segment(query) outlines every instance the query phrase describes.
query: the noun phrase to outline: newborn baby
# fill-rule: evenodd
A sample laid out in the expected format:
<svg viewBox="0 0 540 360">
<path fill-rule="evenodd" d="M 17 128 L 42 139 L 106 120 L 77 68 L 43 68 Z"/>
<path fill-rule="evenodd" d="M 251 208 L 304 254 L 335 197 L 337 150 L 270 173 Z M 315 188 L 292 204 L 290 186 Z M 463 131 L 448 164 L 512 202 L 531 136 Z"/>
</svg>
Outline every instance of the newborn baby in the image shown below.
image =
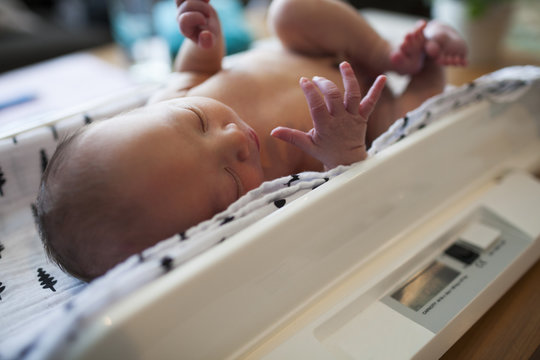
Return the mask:
<svg viewBox="0 0 540 360">
<path fill-rule="evenodd" d="M 273 0 L 269 14 L 269 25 L 281 43 L 280 47 L 256 49 L 237 55 L 229 67 L 223 68 L 224 44 L 217 15 L 208 0 L 177 0 L 179 26 L 186 39 L 179 52 L 175 66 L 178 74 L 165 90 L 156 95 L 147 106 L 105 121 L 85 126 L 59 144 L 43 176 L 37 203 L 40 232 L 48 254 L 65 270 L 82 280 L 90 280 L 102 274 L 125 258 L 213 216 L 264 181 L 307 170 L 318 171 L 363 160 L 367 156 L 366 147 L 396 119 L 420 105 L 425 99 L 442 91 L 444 84 L 443 67 L 447 65 L 465 65 L 466 48 L 464 42 L 451 28 L 439 23 L 421 21 L 407 34 L 399 48 L 393 48 L 370 27 L 357 11 L 342 2 L 330 0 Z M 411 80 L 406 90 L 398 98 L 385 88 L 385 76 L 376 76 L 387 71 L 411 75 Z"/>
</svg>

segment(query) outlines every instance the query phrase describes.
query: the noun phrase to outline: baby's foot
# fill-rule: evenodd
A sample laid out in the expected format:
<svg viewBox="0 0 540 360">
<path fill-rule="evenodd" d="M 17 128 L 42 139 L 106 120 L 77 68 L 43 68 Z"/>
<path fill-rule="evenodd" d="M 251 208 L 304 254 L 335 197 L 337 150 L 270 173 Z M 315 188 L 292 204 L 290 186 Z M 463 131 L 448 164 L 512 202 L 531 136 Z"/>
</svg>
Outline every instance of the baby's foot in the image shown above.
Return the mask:
<svg viewBox="0 0 540 360">
<path fill-rule="evenodd" d="M 398 48 L 391 53 L 390 58 L 392 69 L 400 74 L 414 74 L 420 71 L 424 65 L 425 55 L 426 38 L 424 35 L 424 30 L 427 25 L 427 21 L 421 20 L 416 25 L 413 30 L 406 34 L 404 39 Z"/>
<path fill-rule="evenodd" d="M 467 47 L 463 38 L 451 27 L 433 20 L 426 25 L 424 32 L 426 38 L 425 51 L 428 56 L 436 61 L 439 65 L 448 66 L 446 65 L 460 66 L 464 66 L 468 63 L 466 61 Z"/>
</svg>

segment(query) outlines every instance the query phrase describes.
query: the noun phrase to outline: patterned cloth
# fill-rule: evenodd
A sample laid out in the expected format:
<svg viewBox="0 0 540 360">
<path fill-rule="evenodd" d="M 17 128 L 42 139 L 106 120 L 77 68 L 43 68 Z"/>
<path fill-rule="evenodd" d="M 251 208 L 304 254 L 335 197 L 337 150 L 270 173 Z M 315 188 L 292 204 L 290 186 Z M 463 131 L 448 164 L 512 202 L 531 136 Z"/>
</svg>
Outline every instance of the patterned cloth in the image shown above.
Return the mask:
<svg viewBox="0 0 540 360">
<path fill-rule="evenodd" d="M 93 118 L 83 114 L 72 119 L 0 142 L 0 347 L 0 359 L 7 358 L 61 358 L 70 344 L 85 328 L 98 312 L 173 269 L 180 266 L 197 255 L 220 244 L 258 220 L 286 206 L 304 194 L 320 187 L 324 192 L 324 184 L 345 171 L 350 167 L 339 167 L 325 173 L 305 172 L 267 182 L 245 195 L 223 212 L 183 233 L 163 241 L 139 254 L 133 256 L 90 284 L 84 284 L 64 274 L 46 260 L 32 221 L 32 205 L 42 169 L 46 166 L 48 156 L 54 149 L 57 139 Z M 540 67 L 514 67 L 504 69 L 478 79 L 472 83 L 452 90 L 430 99 L 417 109 L 395 122 L 389 130 L 375 141 L 369 151 L 370 156 L 383 151 L 393 144 L 436 121 L 446 114 L 480 101 L 511 102 L 523 95 L 535 84 L 534 91 L 540 91 Z"/>
</svg>

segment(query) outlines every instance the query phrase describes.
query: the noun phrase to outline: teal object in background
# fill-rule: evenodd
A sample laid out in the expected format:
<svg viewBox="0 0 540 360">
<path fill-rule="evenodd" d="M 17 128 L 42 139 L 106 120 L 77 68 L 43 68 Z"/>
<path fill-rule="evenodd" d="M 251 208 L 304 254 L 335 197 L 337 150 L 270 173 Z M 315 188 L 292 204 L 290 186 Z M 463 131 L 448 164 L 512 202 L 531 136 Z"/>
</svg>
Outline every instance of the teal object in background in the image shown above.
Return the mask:
<svg viewBox="0 0 540 360">
<path fill-rule="evenodd" d="M 119 8 L 112 8 L 110 12 L 112 29 L 114 40 L 129 50 L 138 39 L 157 35 L 165 39 L 169 46 L 170 52 L 174 56 L 185 38 L 180 32 L 177 22 L 177 10 L 174 0 L 164 0 L 160 1 L 150 0 L 132 0 L 137 10 L 143 10 L 136 13 L 129 13 Z M 210 0 L 219 15 L 223 33 L 226 41 L 226 54 L 233 54 L 248 49 L 253 40 L 253 35 L 247 24 L 244 15 L 244 9 L 239 0 Z M 144 7 L 145 1 L 151 14 L 144 14 Z"/>
<path fill-rule="evenodd" d="M 239 0 L 212 0 L 211 3 L 218 13 L 226 43 L 226 48 L 227 54 L 233 54 L 248 49 L 253 40 L 253 36 L 246 22 L 244 15 L 244 9 Z M 177 12 L 175 2 L 173 1 L 161 1 L 154 6 L 154 24 L 157 35 L 161 36 L 166 39 L 170 46 L 171 52 L 175 54 L 185 37 L 179 32 L 176 16 Z"/>
<path fill-rule="evenodd" d="M 153 36 L 152 12 L 153 4 L 153 0 L 113 0 L 108 3 L 109 12 L 112 34 L 116 42 L 130 50 L 137 40 Z"/>
</svg>

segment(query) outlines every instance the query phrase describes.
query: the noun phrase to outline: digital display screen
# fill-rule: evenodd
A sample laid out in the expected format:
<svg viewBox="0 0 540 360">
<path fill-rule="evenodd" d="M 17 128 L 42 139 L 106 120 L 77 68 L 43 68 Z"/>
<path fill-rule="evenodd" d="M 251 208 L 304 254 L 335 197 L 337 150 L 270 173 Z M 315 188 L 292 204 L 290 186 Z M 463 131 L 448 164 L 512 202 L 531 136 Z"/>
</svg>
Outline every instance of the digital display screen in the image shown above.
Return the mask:
<svg viewBox="0 0 540 360">
<path fill-rule="evenodd" d="M 457 277 L 461 273 L 437 261 L 435 261 L 425 269 L 411 278 L 404 286 L 391 295 L 391 297 L 415 311 L 419 310 L 431 300 Z"/>
</svg>

